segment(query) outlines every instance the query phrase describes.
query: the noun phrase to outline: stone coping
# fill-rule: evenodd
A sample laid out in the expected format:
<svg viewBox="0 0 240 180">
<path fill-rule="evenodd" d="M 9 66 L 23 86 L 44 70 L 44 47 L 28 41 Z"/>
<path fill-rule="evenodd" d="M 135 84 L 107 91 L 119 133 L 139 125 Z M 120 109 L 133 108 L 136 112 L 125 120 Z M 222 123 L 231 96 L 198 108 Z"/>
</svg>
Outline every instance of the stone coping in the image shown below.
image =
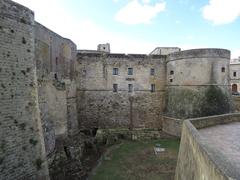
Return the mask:
<svg viewBox="0 0 240 180">
<path fill-rule="evenodd" d="M 188 50 L 172 53 L 168 55 L 168 61 L 182 60 L 189 59 L 204 58 L 219 58 L 230 59 L 230 51 L 226 49 L 208 48 L 202 49 L 194 49 Z"/>
<path fill-rule="evenodd" d="M 109 53 L 98 51 L 86 50 L 82 50 L 82 53 L 81 50 L 78 50 L 77 52 L 77 56 L 80 57 L 85 57 L 83 56 L 90 57 L 101 57 L 114 58 L 112 59 L 117 58 L 123 58 L 131 60 L 134 58 L 133 60 L 138 59 L 149 59 L 149 58 L 153 59 L 157 59 L 166 58 L 166 55 L 155 55 L 139 54 L 132 54 L 116 53 Z"/>
<path fill-rule="evenodd" d="M 183 122 L 186 127 L 194 140 L 198 145 L 200 150 L 204 155 L 206 157 L 208 157 L 209 161 L 213 164 L 216 169 L 224 178 L 229 179 L 233 178 L 234 179 L 239 179 L 240 173 L 238 169 L 234 169 L 234 167 L 229 165 L 225 160 L 224 157 L 223 157 L 218 154 L 213 152 L 211 148 L 209 148 L 208 143 L 204 141 L 204 140 L 198 130 L 204 128 L 212 126 L 230 123 L 235 122 L 240 122 L 240 113 L 231 113 L 233 114 L 228 114 L 212 116 L 200 118 L 188 119 Z"/>
</svg>

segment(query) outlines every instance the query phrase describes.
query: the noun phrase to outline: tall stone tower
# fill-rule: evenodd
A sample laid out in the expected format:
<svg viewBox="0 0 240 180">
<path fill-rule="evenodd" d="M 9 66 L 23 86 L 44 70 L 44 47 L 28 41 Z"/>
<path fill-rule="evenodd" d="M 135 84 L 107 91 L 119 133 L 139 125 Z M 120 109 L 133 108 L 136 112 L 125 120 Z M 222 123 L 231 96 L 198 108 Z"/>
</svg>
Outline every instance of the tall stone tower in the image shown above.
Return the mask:
<svg viewBox="0 0 240 180">
<path fill-rule="evenodd" d="M 230 112 L 232 108 L 232 104 L 230 90 L 229 68 L 230 56 L 230 51 L 223 49 L 195 49 L 193 50 L 181 51 L 169 55 L 167 61 L 167 86 L 166 113 L 170 116 L 180 118 L 186 118 L 199 117 L 226 113 Z"/>
<path fill-rule="evenodd" d="M 36 67 L 34 61 L 34 15 L 32 11 L 18 4 L 8 0 L 1 0 L 0 3 L 0 179 L 6 179 L 10 180 L 21 179 L 48 179 L 48 170 L 45 158 L 45 152 L 40 117 L 37 96 Z"/>
</svg>

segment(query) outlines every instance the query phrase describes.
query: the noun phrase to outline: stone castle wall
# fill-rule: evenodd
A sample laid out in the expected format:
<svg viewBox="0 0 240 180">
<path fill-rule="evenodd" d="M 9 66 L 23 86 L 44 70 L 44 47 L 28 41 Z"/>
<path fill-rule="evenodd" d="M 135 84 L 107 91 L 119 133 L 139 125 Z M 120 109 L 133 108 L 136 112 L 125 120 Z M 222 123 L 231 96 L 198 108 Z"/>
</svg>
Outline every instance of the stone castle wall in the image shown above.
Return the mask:
<svg viewBox="0 0 240 180">
<path fill-rule="evenodd" d="M 48 169 L 46 161 L 45 151 L 39 109 L 37 94 L 37 87 L 36 68 L 34 60 L 34 15 L 32 11 L 14 2 L 6 0 L 0 0 L 0 77 L 1 81 L 0 92 L 0 175 L 0 179 L 48 179 Z"/>
<path fill-rule="evenodd" d="M 77 122 L 76 99 L 76 91 L 72 90 L 75 86 L 74 75 L 74 65 L 76 58 L 76 45 L 71 41 L 58 35 L 42 25 L 36 22 L 34 30 L 35 30 L 35 59 L 37 67 L 38 86 L 39 94 L 39 104 L 41 113 L 41 117 L 43 125 L 45 142 L 47 153 L 48 154 L 54 151 L 55 145 L 55 140 L 57 136 L 67 136 L 68 134 L 72 134 L 76 132 L 78 128 Z"/>
<path fill-rule="evenodd" d="M 177 165 L 175 177 L 175 180 L 192 179 L 217 179 L 221 180 L 232 179 L 238 179 L 239 175 L 239 169 L 238 169 L 227 161 L 227 158 L 222 155 L 218 153 L 214 153 L 212 149 L 206 142 L 199 132 L 202 128 L 235 122 L 239 122 L 240 113 L 233 114 L 229 114 L 213 116 L 191 119 L 185 120 L 183 123 L 182 133 Z"/>
<path fill-rule="evenodd" d="M 161 127 L 161 119 L 160 117 L 164 107 L 165 81 L 165 56 L 128 55 L 120 54 L 103 54 L 79 53 L 76 68 L 77 79 L 78 115 L 81 128 L 109 128 L 128 127 L 132 126 L 136 128 L 139 127 Z M 128 84 L 133 84 L 133 92 L 128 92 Z M 113 84 L 117 84 L 118 88 L 117 92 L 113 92 Z M 118 75 L 113 75 L 113 68 L 118 68 Z M 133 68 L 133 75 L 128 75 L 128 68 Z M 151 92 L 151 84 L 155 84 L 155 92 Z M 154 76 L 149 74 L 152 67 L 154 70 Z"/>
<path fill-rule="evenodd" d="M 167 69 L 167 96 L 166 103 L 167 115 L 172 117 L 183 118 L 198 117 L 227 113 L 232 111 L 232 103 L 230 91 L 229 72 L 229 67 L 230 53 L 228 50 L 220 49 L 196 49 L 194 50 L 190 50 L 173 53 L 168 56 Z"/>
</svg>

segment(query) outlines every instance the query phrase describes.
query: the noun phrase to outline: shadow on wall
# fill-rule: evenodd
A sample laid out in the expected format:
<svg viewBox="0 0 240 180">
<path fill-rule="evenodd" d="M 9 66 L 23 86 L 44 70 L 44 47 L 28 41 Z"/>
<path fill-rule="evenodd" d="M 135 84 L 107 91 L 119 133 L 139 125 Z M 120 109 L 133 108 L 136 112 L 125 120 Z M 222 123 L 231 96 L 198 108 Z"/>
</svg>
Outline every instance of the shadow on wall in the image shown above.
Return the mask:
<svg viewBox="0 0 240 180">
<path fill-rule="evenodd" d="M 222 91 L 222 89 L 216 86 L 210 86 L 207 88 L 203 87 L 193 91 L 194 90 L 180 89 L 169 89 L 171 96 L 169 94 L 166 100 L 166 105 L 167 103 L 166 110 L 166 115 L 172 117 L 179 118 L 183 119 L 188 118 L 202 117 L 206 116 L 222 114 L 228 113 L 233 111 L 232 99 L 231 98 L 227 93 Z"/>
</svg>

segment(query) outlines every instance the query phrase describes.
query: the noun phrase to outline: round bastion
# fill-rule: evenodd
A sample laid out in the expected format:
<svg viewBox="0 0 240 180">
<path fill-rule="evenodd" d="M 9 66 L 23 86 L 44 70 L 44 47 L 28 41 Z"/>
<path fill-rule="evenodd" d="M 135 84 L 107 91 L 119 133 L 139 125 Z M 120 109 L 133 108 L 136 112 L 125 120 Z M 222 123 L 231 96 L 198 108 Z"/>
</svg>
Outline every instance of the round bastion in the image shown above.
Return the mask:
<svg viewBox="0 0 240 180">
<path fill-rule="evenodd" d="M 167 58 L 166 85 L 167 92 L 166 113 L 170 116 L 180 118 L 188 118 L 205 116 L 218 114 L 222 114 L 230 112 L 232 108 L 230 89 L 229 69 L 230 55 L 230 51 L 225 49 L 192 49 L 194 50 L 189 50 L 172 53 Z"/>
</svg>

